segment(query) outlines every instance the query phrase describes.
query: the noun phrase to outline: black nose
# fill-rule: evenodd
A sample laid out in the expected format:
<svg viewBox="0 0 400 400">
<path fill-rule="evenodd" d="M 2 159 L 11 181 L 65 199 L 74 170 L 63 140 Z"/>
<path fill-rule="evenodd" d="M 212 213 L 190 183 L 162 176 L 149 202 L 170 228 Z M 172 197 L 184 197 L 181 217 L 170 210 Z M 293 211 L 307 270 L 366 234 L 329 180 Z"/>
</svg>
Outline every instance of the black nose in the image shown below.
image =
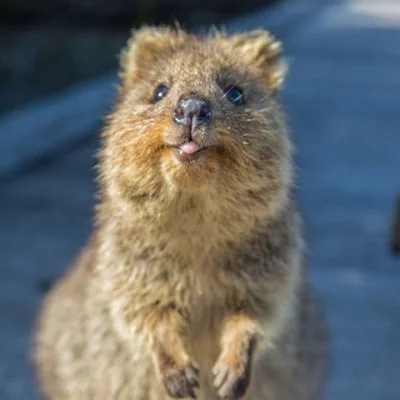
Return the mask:
<svg viewBox="0 0 400 400">
<path fill-rule="evenodd" d="M 212 113 L 210 105 L 205 101 L 200 99 L 192 98 L 183 98 L 179 103 L 177 107 L 173 113 L 173 118 L 178 124 L 186 126 L 191 128 L 192 130 L 198 126 L 203 124 L 210 120 Z"/>
</svg>

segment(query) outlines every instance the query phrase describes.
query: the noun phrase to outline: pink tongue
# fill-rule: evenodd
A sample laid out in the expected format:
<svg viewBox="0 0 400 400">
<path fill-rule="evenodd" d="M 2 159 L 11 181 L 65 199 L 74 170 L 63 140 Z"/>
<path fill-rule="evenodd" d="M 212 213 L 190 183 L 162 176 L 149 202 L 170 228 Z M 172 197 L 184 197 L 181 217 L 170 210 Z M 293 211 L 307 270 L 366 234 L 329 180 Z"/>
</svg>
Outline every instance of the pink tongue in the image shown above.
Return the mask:
<svg viewBox="0 0 400 400">
<path fill-rule="evenodd" d="M 194 141 L 190 141 L 180 146 L 179 149 L 182 152 L 188 155 L 190 155 L 200 150 L 200 148 Z"/>
</svg>

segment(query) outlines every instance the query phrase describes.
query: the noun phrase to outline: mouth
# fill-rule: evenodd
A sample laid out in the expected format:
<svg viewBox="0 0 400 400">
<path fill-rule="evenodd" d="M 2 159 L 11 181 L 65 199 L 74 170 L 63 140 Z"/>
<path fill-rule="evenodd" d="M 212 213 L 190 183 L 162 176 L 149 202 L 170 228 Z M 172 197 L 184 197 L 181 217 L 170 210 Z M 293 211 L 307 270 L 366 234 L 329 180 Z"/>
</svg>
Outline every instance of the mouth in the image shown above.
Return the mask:
<svg viewBox="0 0 400 400">
<path fill-rule="evenodd" d="M 209 151 L 209 147 L 205 146 L 206 147 L 201 147 L 193 141 L 189 141 L 177 147 L 172 147 L 174 154 L 178 161 L 189 163 L 197 160 L 203 156 Z"/>
</svg>

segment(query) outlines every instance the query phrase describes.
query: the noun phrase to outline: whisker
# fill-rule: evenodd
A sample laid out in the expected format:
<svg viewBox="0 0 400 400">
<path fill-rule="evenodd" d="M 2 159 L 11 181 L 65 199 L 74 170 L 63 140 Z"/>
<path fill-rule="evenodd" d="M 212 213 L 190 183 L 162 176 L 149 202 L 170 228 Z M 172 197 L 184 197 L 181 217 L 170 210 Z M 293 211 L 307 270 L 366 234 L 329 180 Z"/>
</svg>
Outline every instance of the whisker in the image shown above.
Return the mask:
<svg viewBox="0 0 400 400">
<path fill-rule="evenodd" d="M 220 99 L 221 100 L 223 100 L 227 95 L 230 89 L 238 85 L 240 81 L 239 80 L 238 78 L 235 82 L 235 83 L 229 85 L 229 90 L 225 91 L 223 95 Z M 245 94 L 246 90 L 243 90 L 243 93 L 242 97 Z"/>
</svg>

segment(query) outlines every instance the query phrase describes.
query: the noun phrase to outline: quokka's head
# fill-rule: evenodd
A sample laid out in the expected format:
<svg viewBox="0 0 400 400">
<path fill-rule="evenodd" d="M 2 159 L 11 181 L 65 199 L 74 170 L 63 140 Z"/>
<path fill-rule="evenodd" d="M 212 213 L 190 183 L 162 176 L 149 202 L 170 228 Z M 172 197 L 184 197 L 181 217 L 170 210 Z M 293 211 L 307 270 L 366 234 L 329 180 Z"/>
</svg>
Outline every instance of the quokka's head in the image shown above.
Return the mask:
<svg viewBox="0 0 400 400">
<path fill-rule="evenodd" d="M 121 63 L 119 97 L 104 134 L 102 157 L 102 174 L 122 196 L 130 198 L 152 196 L 179 191 L 198 191 L 214 195 L 230 193 L 234 196 L 244 192 L 254 193 L 267 190 L 272 195 L 277 195 L 290 185 L 290 144 L 277 99 L 277 94 L 284 78 L 285 66 L 281 59 L 281 46 L 267 31 L 259 30 L 230 36 L 219 32 L 204 36 L 191 35 L 181 30 L 163 27 L 155 28 L 146 27 L 135 31 L 121 55 Z"/>
</svg>

